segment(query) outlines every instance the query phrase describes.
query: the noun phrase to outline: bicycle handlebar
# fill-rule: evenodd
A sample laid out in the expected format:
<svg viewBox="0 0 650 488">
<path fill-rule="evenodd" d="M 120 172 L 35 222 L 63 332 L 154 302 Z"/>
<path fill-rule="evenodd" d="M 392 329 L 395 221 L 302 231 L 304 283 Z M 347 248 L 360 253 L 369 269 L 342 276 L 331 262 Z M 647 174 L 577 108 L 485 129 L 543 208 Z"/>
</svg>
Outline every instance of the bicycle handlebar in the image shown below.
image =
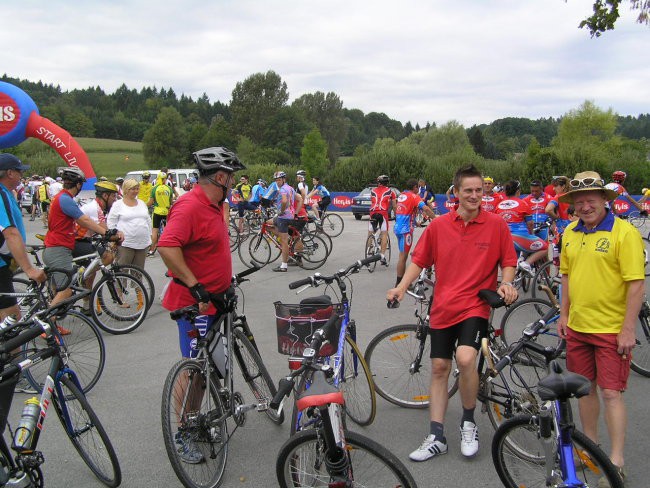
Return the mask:
<svg viewBox="0 0 650 488">
<path fill-rule="evenodd" d="M 233 284 L 237 285 L 235 284 L 241 283 L 248 280 L 244 280 L 243 278 L 260 270 L 262 268 L 252 260 L 250 262 L 251 266 L 252 267 L 248 269 L 241 272 L 237 274 L 233 277 Z"/>
<path fill-rule="evenodd" d="M 0 354 L 6 354 L 20 347 L 39 336 L 43 333 L 44 329 L 38 321 L 35 324 L 17 335 L 17 336 L 7 340 L 0 344 Z M 22 323 L 21 325 L 26 325 L 26 323 Z"/>
<path fill-rule="evenodd" d="M 333 275 L 328 276 L 317 273 L 309 277 L 293 282 L 288 285 L 291 290 L 307 285 L 317 287 L 322 282 L 330 284 L 352 273 L 358 272 L 363 266 L 366 266 L 381 259 L 381 254 L 375 254 L 364 259 L 358 260 L 351 265 L 344 269 L 342 269 Z"/>
</svg>

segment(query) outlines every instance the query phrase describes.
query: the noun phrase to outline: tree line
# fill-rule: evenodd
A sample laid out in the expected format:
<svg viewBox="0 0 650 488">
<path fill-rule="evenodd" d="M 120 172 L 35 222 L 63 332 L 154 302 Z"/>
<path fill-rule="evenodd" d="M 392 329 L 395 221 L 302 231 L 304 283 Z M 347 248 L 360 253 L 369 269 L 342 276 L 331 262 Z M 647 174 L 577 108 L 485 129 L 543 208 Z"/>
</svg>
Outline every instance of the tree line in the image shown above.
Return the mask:
<svg viewBox="0 0 650 488">
<path fill-rule="evenodd" d="M 173 89 L 150 87 L 135 90 L 123 85 L 108 95 L 100 87 L 63 91 L 60 86 L 11 78 L 5 75 L 0 79 L 20 87 L 33 98 L 43 115 L 67 130 L 74 136 L 142 141 L 144 157 L 150 167 L 175 167 L 191 164 L 190 153 L 205 146 L 222 145 L 235 149 L 248 166 L 252 177 L 269 177 L 278 166 L 290 173 L 300 167 L 311 174 L 326 177 L 332 189 L 354 191 L 384 172 L 399 186 L 410 177 L 425 177 L 437 192 L 444 192 L 449 186 L 453 172 L 462 163 L 473 162 L 499 181 L 514 177 L 547 179 L 556 174 L 569 174 L 576 168 L 600 169 L 605 176 L 610 166 L 629 171 L 634 185 L 649 186 L 649 182 L 641 181 L 647 171 L 648 141 L 650 137 L 650 114 L 621 117 L 611 111 L 602 111 L 590 101 L 560 118 L 527 119 L 510 117 L 466 128 L 454 121 L 438 126 L 428 123 L 423 127 L 391 119 L 386 114 L 345 108 L 337 94 L 318 92 L 302 95 L 289 104 L 288 86 L 276 72 L 255 73 L 236 85 L 229 103 L 213 102 L 204 94 L 196 100 L 183 94 L 179 98 Z M 639 176 L 633 176 L 637 167 L 645 169 Z M 60 164 L 52 154 L 52 164 Z"/>
</svg>

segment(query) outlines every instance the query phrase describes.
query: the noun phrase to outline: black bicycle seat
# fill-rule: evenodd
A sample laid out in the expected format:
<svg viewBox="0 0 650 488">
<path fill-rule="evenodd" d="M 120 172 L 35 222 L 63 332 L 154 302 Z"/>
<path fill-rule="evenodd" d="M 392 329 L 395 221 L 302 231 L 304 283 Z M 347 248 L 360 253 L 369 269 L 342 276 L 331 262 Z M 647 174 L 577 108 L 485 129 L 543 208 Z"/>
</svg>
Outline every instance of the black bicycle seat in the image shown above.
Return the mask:
<svg viewBox="0 0 650 488">
<path fill-rule="evenodd" d="M 479 291 L 478 296 L 489 304 L 493 308 L 499 308 L 505 306 L 505 302 L 503 298 L 496 291 L 489 289 L 483 289 Z"/>
<path fill-rule="evenodd" d="M 170 316 L 172 320 L 177 320 L 185 317 L 191 321 L 197 317 L 200 313 L 197 305 L 193 304 L 170 312 Z"/>
<path fill-rule="evenodd" d="M 585 377 L 576 373 L 565 371 L 555 359 L 550 365 L 550 374 L 543 378 L 538 383 L 538 391 L 539 397 L 543 400 L 563 400 L 572 397 L 579 398 L 588 395 L 591 389 L 591 381 Z"/>
</svg>

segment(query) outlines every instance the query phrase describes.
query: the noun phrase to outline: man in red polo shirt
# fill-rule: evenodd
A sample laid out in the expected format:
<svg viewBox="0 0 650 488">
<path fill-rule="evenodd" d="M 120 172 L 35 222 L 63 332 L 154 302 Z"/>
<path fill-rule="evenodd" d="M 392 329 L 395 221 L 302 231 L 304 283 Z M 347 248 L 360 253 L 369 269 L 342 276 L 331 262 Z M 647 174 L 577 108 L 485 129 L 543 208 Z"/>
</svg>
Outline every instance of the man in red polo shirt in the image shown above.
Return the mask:
<svg viewBox="0 0 650 488">
<path fill-rule="evenodd" d="M 518 291 L 512 286 L 517 260 L 510 231 L 505 221 L 497 215 L 481 210 L 483 191 L 483 177 L 473 165 L 457 170 L 454 179 L 454 188 L 459 200 L 459 207 L 436 219 L 426 228 L 411 256 L 412 261 L 399 285 L 387 292 L 387 300 L 402 299 L 410 283 L 417 278 L 422 269 L 435 266 L 436 284 L 430 312 L 432 373 L 430 388 L 430 433 L 419 448 L 410 454 L 411 461 L 422 461 L 447 452 L 447 443 L 444 435 L 443 424 L 447 406 L 447 383 L 450 372 L 454 350 L 460 377 L 459 385 L 463 410 L 461 425 L 461 453 L 468 458 L 478 453 L 478 433 L 474 417 L 479 380 L 476 368 L 476 359 L 482 337 L 486 336 L 490 306 L 477 296 L 480 289 L 496 289 L 498 268 L 502 268 L 502 281 L 497 290 L 508 304 L 516 300 Z"/>
</svg>

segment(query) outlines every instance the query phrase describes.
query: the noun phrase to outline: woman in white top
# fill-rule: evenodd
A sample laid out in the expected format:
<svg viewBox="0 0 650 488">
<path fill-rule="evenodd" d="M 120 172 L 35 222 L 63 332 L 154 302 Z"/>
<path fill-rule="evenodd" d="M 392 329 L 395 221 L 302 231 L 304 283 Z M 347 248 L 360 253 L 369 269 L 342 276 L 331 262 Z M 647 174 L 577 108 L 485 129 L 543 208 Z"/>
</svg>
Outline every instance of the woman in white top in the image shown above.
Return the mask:
<svg viewBox="0 0 650 488">
<path fill-rule="evenodd" d="M 139 190 L 139 182 L 134 179 L 127 179 L 122 186 L 123 198 L 113 204 L 107 218 L 107 224 L 109 228 L 116 228 L 124 233 L 125 238 L 118 250 L 118 255 L 116 261 L 120 264 L 134 264 L 144 268 L 147 252 L 151 243 L 152 224 L 146 204 L 137 198 Z"/>
</svg>

